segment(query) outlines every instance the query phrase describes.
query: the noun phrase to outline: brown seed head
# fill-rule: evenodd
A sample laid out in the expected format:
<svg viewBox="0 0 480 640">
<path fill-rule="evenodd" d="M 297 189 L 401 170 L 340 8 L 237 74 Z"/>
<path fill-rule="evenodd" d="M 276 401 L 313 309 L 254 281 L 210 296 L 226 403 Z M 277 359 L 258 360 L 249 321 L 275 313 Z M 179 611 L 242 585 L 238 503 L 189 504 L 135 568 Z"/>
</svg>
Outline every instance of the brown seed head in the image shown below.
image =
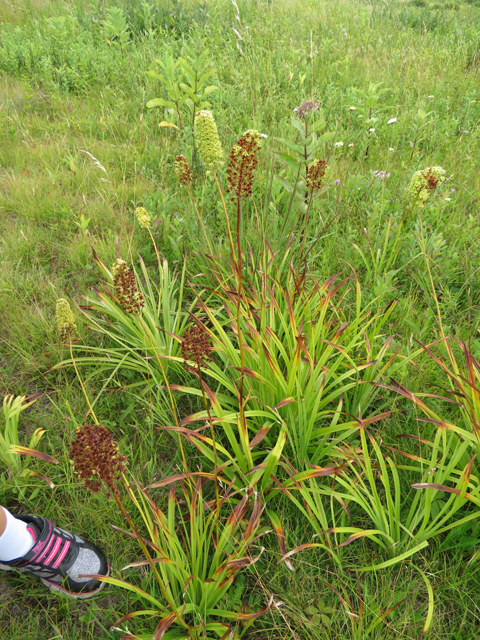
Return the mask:
<svg viewBox="0 0 480 640">
<path fill-rule="evenodd" d="M 307 188 L 312 191 L 319 190 L 322 186 L 326 171 L 328 167 L 327 162 L 323 160 L 315 159 L 310 165 L 307 169 L 306 182 Z"/>
<path fill-rule="evenodd" d="M 294 111 L 298 118 L 305 119 L 307 115 L 318 108 L 318 104 L 312 100 L 306 100 L 298 107 Z"/>
<path fill-rule="evenodd" d="M 256 156 L 258 151 L 261 147 L 261 137 L 258 131 L 254 130 L 247 130 L 232 148 L 229 157 L 229 162 L 227 172 L 228 187 L 227 192 L 232 193 L 231 200 L 236 201 L 246 197 L 252 192 L 253 178 L 254 171 L 258 163 Z"/>
<path fill-rule="evenodd" d="M 186 368 L 187 366 L 186 361 L 194 361 L 198 368 L 206 365 L 211 359 L 212 348 L 209 339 L 208 333 L 202 325 L 193 325 L 187 329 L 183 335 L 181 349 Z"/>
<path fill-rule="evenodd" d="M 126 313 L 133 314 L 139 314 L 144 304 L 143 294 L 139 292 L 134 275 L 130 270 L 125 261 L 117 259 L 112 268 L 114 279 L 115 294 L 122 308 Z"/>
<path fill-rule="evenodd" d="M 179 180 L 182 185 L 188 187 L 190 182 L 192 181 L 192 177 L 191 170 L 188 164 L 187 158 L 183 155 L 178 155 L 175 159 L 174 169 L 177 176 Z"/>
<path fill-rule="evenodd" d="M 88 489 L 95 493 L 99 492 L 104 484 L 114 492 L 119 477 L 125 470 L 126 466 L 125 457 L 119 454 L 119 450 L 110 432 L 106 427 L 99 425 L 83 425 L 75 430 L 76 439 L 72 443 L 69 457 L 73 462 L 75 472 L 80 478 Z"/>
</svg>

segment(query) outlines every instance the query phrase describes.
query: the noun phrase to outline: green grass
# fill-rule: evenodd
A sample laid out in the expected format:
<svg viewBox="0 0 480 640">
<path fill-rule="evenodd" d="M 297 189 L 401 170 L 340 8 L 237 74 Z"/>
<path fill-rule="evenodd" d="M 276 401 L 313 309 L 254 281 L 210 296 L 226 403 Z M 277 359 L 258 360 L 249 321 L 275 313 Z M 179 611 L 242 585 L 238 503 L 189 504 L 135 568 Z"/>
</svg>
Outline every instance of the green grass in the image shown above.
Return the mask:
<svg viewBox="0 0 480 640">
<path fill-rule="evenodd" d="M 37 496 L 20 504 L 7 479 L 0 487 L 0 505 L 41 514 L 94 540 L 107 551 L 116 577 L 122 567 L 142 556 L 136 542 L 115 532 L 109 524 L 127 528 L 112 500 L 87 493 L 76 480 L 67 457 L 73 429 L 66 403 L 80 423 L 89 410 L 73 369 L 51 370 L 70 354 L 59 345 L 54 319 L 55 299 L 68 296 L 79 305 L 91 287 L 101 287 L 103 277 L 93 261 L 92 250 L 109 266 L 119 254 L 138 267 L 139 252 L 153 274 L 156 262 L 149 238 L 135 223 L 134 208 L 142 203 L 159 222 L 156 242 L 172 267 L 181 268 L 186 253 L 189 279 L 206 267 L 195 252 L 203 247 L 188 195 L 179 187 L 172 167 L 178 152 L 192 157 L 190 132 L 157 126 L 163 120 L 178 124 L 175 114 L 146 108 L 147 100 L 164 96 L 160 85 L 146 75 L 159 57 L 182 55 L 183 42 L 204 40 L 215 72 L 211 82 L 220 88 L 209 97 L 226 153 L 246 129 L 255 128 L 268 135 L 259 159 L 259 184 L 265 185 L 275 151 L 288 151 L 276 138 L 295 139 L 290 115 L 304 99 L 316 99 L 339 148 L 330 143 L 323 151 L 330 165 L 325 192 L 314 202 L 307 234 L 307 246 L 328 225 L 309 255 L 309 270 L 322 281 L 336 273 L 346 276 L 356 269 L 366 304 L 381 294 L 383 303 L 398 300 L 385 332 L 394 336 L 391 348 L 409 356 L 415 349 L 414 338 L 426 343 L 438 338 L 438 325 L 421 246 L 423 232 L 446 332 L 470 342 L 473 353 L 480 357 L 480 287 L 478 218 L 480 137 L 480 12 L 473 2 L 415 6 L 421 3 L 285 0 L 238 0 L 239 18 L 230 0 L 141 3 L 22 0 L 2 3 L 0 11 L 0 386 L 2 394 L 47 394 L 21 417 L 25 444 L 36 427 L 47 429 L 41 448 L 61 461 L 57 468 L 33 464 L 57 483 L 53 492 L 42 485 Z M 248 637 L 316 639 L 420 638 L 427 611 L 427 590 L 420 574 L 407 565 L 360 576 L 364 619 L 349 617 L 334 591 L 345 587 L 357 615 L 360 607 L 355 574 L 340 571 L 314 548 L 294 556 L 294 575 L 281 562 L 275 538 L 269 535 L 263 557 L 236 580 L 230 604 L 258 609 L 273 595 L 285 605 L 257 620 Z M 118 638 L 120 633 L 108 629 L 121 615 L 139 608 L 134 596 L 110 586 L 92 603 L 76 604 L 53 596 L 27 577 L 0 576 L 0 635 L 6 640 Z M 430 638 L 459 640 L 480 637 L 479 578 L 476 562 L 466 566 L 476 547 L 445 552 L 436 539 L 416 560 L 430 580 L 436 600 Z M 178 471 L 182 461 L 175 440 L 152 427 L 160 426 L 133 394 L 106 390 L 94 408 L 101 422 L 112 429 L 137 478 L 147 485 Z M 383 246 L 389 216 L 398 222 L 406 206 L 409 180 L 418 168 L 441 165 L 451 179 L 420 213 L 406 218 L 396 259 L 387 273 L 375 274 L 353 245 L 365 254 Z M 198 181 L 194 191 L 219 254 L 227 252 L 220 202 L 211 182 Z M 410 407 L 386 391 L 379 400 L 401 410 L 376 432 L 391 444 L 399 433 L 427 434 Z M 448 382 L 428 357 L 421 355 L 405 376 L 410 389 L 442 394 Z M 311 541 L 312 532 L 287 501 L 278 499 L 275 506 L 285 528 L 287 550 Z M 129 35 L 125 46 L 110 42 L 104 27 L 111 6 L 122 6 Z M 287 200 L 276 182 L 266 224 L 269 236 L 275 240 Z M 377 99 L 368 128 L 362 121 L 369 87 L 377 83 L 390 90 Z M 366 565 L 375 549 L 361 540 L 347 548 L 348 558 Z M 310 619 L 319 596 L 333 609 L 326 627 Z M 246 216 L 248 240 L 259 250 L 255 212 L 249 207 Z M 404 598 L 404 602 L 367 636 L 365 630 L 375 617 Z M 125 572 L 140 585 L 148 585 L 148 572 L 140 569 Z M 179 407 L 181 418 L 199 409 L 185 397 Z M 86 383 L 92 398 L 100 392 L 102 382 L 94 378 Z M 196 466 L 203 459 L 193 446 L 187 453 Z M 81 339 L 89 339 L 82 318 L 77 313 Z M 275 160 L 275 173 L 288 177 L 285 167 Z M 81 216 L 89 220 L 87 234 L 80 231 Z M 383 181 L 374 176 L 377 169 L 391 174 Z M 142 628 L 133 621 L 127 627 L 133 632 Z M 417 479 L 407 473 L 405 487 Z M 91 371 L 80 368 L 84 380 Z"/>
</svg>

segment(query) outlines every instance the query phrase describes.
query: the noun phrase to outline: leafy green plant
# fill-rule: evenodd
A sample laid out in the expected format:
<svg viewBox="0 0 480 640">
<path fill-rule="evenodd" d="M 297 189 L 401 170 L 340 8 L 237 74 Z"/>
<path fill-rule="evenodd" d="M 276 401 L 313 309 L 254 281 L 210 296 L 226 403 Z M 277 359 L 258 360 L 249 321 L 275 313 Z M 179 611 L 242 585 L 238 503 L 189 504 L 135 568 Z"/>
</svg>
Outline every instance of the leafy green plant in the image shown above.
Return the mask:
<svg viewBox="0 0 480 640">
<path fill-rule="evenodd" d="M 289 149 L 289 153 L 279 152 L 275 155 L 287 168 L 292 176 L 289 180 L 278 175 L 274 177 L 285 189 L 290 195 L 288 207 L 285 215 L 284 228 L 288 226 L 293 206 L 306 216 L 308 208 L 307 170 L 314 157 L 315 152 L 336 135 L 332 132 L 327 132 L 318 137 L 318 133 L 326 127 L 326 121 L 322 117 L 315 121 L 312 116 L 318 107 L 314 101 L 306 101 L 297 109 L 297 115 L 291 117 L 292 127 L 296 130 L 299 140 L 294 142 L 285 138 L 276 138 L 276 140 Z"/>
<path fill-rule="evenodd" d="M 366 588 L 362 591 L 359 576 L 357 571 L 356 578 L 356 588 L 352 589 L 350 595 L 348 589 L 343 584 L 341 587 L 341 593 L 326 582 L 324 584 L 335 593 L 343 608 L 346 618 L 350 624 L 353 638 L 360 640 L 361 639 L 367 637 L 395 611 L 404 603 L 405 599 L 399 601 L 385 610 L 383 610 L 376 598 L 376 594 L 369 594 Z M 327 610 L 324 604 L 322 609 L 319 608 L 323 601 L 319 599 L 318 612 Z M 321 620 L 325 626 L 327 624 L 324 620 L 330 620 L 326 616 L 322 615 Z M 393 601 L 393 594 L 389 602 Z M 328 607 L 333 613 L 334 609 Z"/>
<path fill-rule="evenodd" d="M 200 41 L 192 45 L 184 44 L 186 55 L 175 60 L 172 54 L 168 55 L 165 60 L 156 59 L 161 71 L 150 70 L 147 75 L 157 80 L 162 84 L 169 99 L 155 98 L 147 102 L 147 108 L 161 107 L 177 115 L 179 128 L 183 129 L 182 111 L 184 107 L 190 112 L 192 129 L 195 122 L 195 114 L 197 110 L 212 107 L 207 97 L 217 90 L 217 86 L 209 84 L 211 77 L 215 73 L 208 58 L 210 51 L 204 47 L 204 43 Z"/>
<path fill-rule="evenodd" d="M 409 145 L 412 149 L 410 159 L 411 159 L 420 152 L 417 149 L 418 145 L 425 139 L 426 132 L 428 127 L 435 119 L 428 119 L 433 113 L 432 111 L 428 112 L 421 107 L 414 116 L 410 125 L 411 136 L 411 140 L 409 140 Z"/>
<path fill-rule="evenodd" d="M 403 454 L 418 464 L 414 465 L 397 464 L 390 456 L 383 454 L 383 448 L 362 424 L 359 428 L 360 436 L 360 447 L 337 451 L 336 455 L 347 462 L 336 475 L 335 483 L 332 487 L 323 486 L 317 481 L 309 480 L 309 486 L 300 486 L 300 494 L 305 497 L 310 508 L 307 518 L 320 531 L 315 535 L 326 539 L 324 543 L 308 543 L 286 554 L 285 559 L 306 547 L 319 547 L 327 551 L 336 562 L 342 562 L 336 550 L 363 538 L 367 538 L 379 546 L 380 552 L 372 564 L 357 569 L 361 571 L 373 571 L 389 567 L 410 557 L 427 546 L 431 538 L 480 517 L 480 485 L 478 479 L 472 475 L 473 458 L 463 469 L 459 467 L 464 452 L 457 448 L 451 456 L 442 430 L 438 429 L 432 448 L 431 459 L 423 459 L 411 454 Z M 398 470 L 415 471 L 422 481 L 411 485 L 415 491 L 407 514 L 402 507 L 405 499 Z M 347 516 L 353 526 L 360 508 L 362 521 L 366 518 L 373 528 L 346 526 Z M 476 511 L 454 521 L 453 516 L 469 503 L 477 507 Z M 330 503 L 330 516 L 333 526 L 325 530 L 328 508 L 324 508 L 324 500 Z M 389 446 L 384 446 L 396 454 L 401 452 Z M 335 546 L 329 542 L 333 533 Z M 444 464 L 438 460 L 449 460 Z M 371 446 L 367 445 L 367 435 Z"/>
<path fill-rule="evenodd" d="M 234 295 L 225 273 L 216 272 L 217 291 L 207 302 L 197 299 L 206 318 L 204 323 L 213 342 L 215 358 L 203 371 L 209 386 L 208 395 L 215 424 L 223 430 L 226 439 L 219 451 L 222 457 L 228 454 L 230 473 L 238 478 L 239 466 L 243 475 L 253 469 L 251 483 L 263 472 L 262 490 L 271 484 L 270 474 L 275 472 L 283 450 L 299 471 L 305 471 L 309 465 L 320 465 L 329 459 L 338 437 L 347 438 L 355 433 L 362 418 L 356 415 L 366 416 L 374 403 L 377 392 L 373 383 L 389 371 L 398 371 L 403 365 L 401 361 L 394 363 L 387 356 L 390 340 L 382 339 L 381 330 L 392 308 L 376 314 L 361 308 L 361 289 L 356 281 L 356 313 L 349 323 L 341 312 L 339 291 L 349 280 L 336 284 L 333 277 L 322 283 L 313 280 L 311 285 L 297 291 L 298 282 L 292 273 L 285 287 L 256 268 L 253 258 L 244 271 L 243 293 L 238 317 L 238 298 Z M 212 460 L 211 443 L 206 436 L 187 429 L 183 435 L 196 440 L 203 453 Z M 208 419 L 207 412 L 201 411 L 183 419 L 181 426 L 185 427 Z M 243 408 L 240 398 L 239 375 L 244 368 Z M 182 387 L 183 392 L 200 395 L 200 390 Z M 241 428 L 241 406 L 248 426 Z M 267 455 L 263 464 L 258 465 L 258 459 Z M 240 344 L 244 351 L 242 364 Z"/>
<path fill-rule="evenodd" d="M 109 45 L 119 47 L 123 47 L 130 43 L 130 32 L 127 21 L 122 8 L 120 7 L 109 7 L 107 11 L 107 17 L 102 23 L 102 31 Z"/>
<path fill-rule="evenodd" d="M 40 478 L 46 482 L 52 489 L 54 485 L 51 480 L 42 474 L 29 468 L 29 457 L 37 458 L 49 463 L 58 464 L 57 460 L 50 456 L 37 450 L 37 446 L 45 432 L 42 428 L 36 429 L 30 439 L 28 447 L 21 445 L 18 430 L 20 414 L 34 403 L 43 394 L 37 394 L 29 397 L 8 395 L 4 397 L 3 404 L 4 427 L 0 432 L 0 459 L 7 469 L 11 480 L 14 484 L 14 491 L 18 491 L 21 497 L 25 497 L 25 492 L 28 485 L 28 479 L 33 476 Z M 5 474 L 2 474 L 1 479 L 6 482 Z M 19 456 L 28 456 L 26 460 Z M 31 495 L 36 495 L 38 490 Z"/>
<path fill-rule="evenodd" d="M 182 334 L 188 323 L 188 314 L 183 311 L 185 266 L 180 274 L 171 274 L 167 260 L 158 261 L 158 281 L 156 283 L 140 258 L 142 279 L 135 269 L 131 273 L 141 301 L 141 312 L 135 313 L 127 306 L 121 290 L 123 285 L 116 287 L 113 270 L 106 267 L 94 252 L 95 261 L 106 280 L 107 287 L 104 291 L 96 290 L 95 297 L 87 297 L 87 304 L 81 307 L 90 331 L 99 337 L 104 344 L 97 344 L 94 339 L 90 344 L 77 344 L 72 347 L 76 357 L 59 363 L 56 368 L 75 365 L 89 366 L 88 378 L 103 377 L 103 387 L 107 388 L 115 382 L 125 390 L 135 390 L 136 396 L 158 414 L 163 424 L 170 424 L 173 415 L 167 408 L 172 402 L 164 393 L 169 393 L 169 383 L 173 360 L 182 361 L 179 357 L 181 340 L 177 334 Z"/>
<path fill-rule="evenodd" d="M 326 605 L 324 598 L 319 596 L 315 603 L 316 604 L 312 604 L 305 608 L 305 613 L 310 616 L 310 620 L 311 624 L 317 626 L 322 625 L 326 627 L 330 627 L 332 623 L 330 616 L 335 613 L 335 609 Z"/>
</svg>

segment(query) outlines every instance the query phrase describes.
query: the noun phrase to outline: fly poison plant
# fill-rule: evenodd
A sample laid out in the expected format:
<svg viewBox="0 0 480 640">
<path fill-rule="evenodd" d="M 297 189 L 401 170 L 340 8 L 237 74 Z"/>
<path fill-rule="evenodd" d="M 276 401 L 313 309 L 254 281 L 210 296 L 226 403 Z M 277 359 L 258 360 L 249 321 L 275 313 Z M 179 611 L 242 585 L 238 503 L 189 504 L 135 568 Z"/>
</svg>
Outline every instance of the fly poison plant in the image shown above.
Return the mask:
<svg viewBox="0 0 480 640">
<path fill-rule="evenodd" d="M 299 290 L 298 279 L 291 276 L 285 287 L 255 271 L 255 265 L 248 261 L 248 275 L 244 273 L 243 292 L 239 295 L 230 285 L 225 273 L 216 273 L 217 292 L 206 301 L 199 296 L 198 301 L 213 347 L 214 357 L 203 372 L 211 414 L 216 430 L 225 434 L 218 449 L 219 464 L 230 477 L 247 478 L 253 483 L 260 478 L 263 490 L 272 483 L 271 475 L 278 467 L 280 454 L 286 454 L 300 474 L 311 465 L 321 466 L 328 461 L 338 438 L 348 438 L 357 432 L 359 423 L 369 416 L 378 420 L 387 415 L 376 401 L 378 390 L 373 384 L 389 372 L 400 371 L 405 363 L 393 359 L 389 353 L 390 339 L 382 335 L 382 328 L 394 306 L 375 313 L 361 307 L 361 291 L 358 282 L 347 280 L 336 283 L 333 277 L 322 283 L 314 280 Z M 181 420 L 184 437 L 193 440 L 213 462 L 213 444 L 199 427 L 210 418 L 204 409 Z M 342 289 L 352 284 L 357 293 L 357 312 L 348 322 L 341 309 Z M 182 387 L 182 392 L 201 395 L 195 387 Z M 235 273 L 231 273 L 230 282 L 236 282 Z"/>
<path fill-rule="evenodd" d="M 132 581 L 115 577 L 95 576 L 98 580 L 132 591 L 143 605 L 142 609 L 122 616 L 113 626 L 118 629 L 128 620 L 130 629 L 134 619 L 142 617 L 148 619 L 134 635 L 145 640 L 155 640 L 165 636 L 172 640 L 236 637 L 241 638 L 260 615 L 282 604 L 272 599 L 260 610 L 239 612 L 223 609 L 225 597 L 239 571 L 255 563 L 261 556 L 264 548 L 258 548 L 258 541 L 266 530 L 259 527 L 263 506 L 259 495 L 247 489 L 235 495 L 227 483 L 220 497 L 221 512 L 215 510 L 215 501 L 210 499 L 209 483 L 214 479 L 212 474 L 200 472 L 182 473 L 162 480 L 146 488 L 126 473 L 125 461 L 107 428 L 98 425 L 78 426 L 70 455 L 76 472 L 91 490 L 98 491 L 103 485 L 112 493 L 118 507 L 126 519 L 145 556 L 121 569 L 126 575 L 137 567 L 149 567 L 150 572 L 141 589 L 132 576 Z M 154 499 L 156 490 L 168 488 L 168 499 L 164 511 Z M 216 527 L 220 527 L 220 537 L 215 536 Z"/>
<path fill-rule="evenodd" d="M 164 424 L 169 424 L 172 419 L 168 389 L 169 382 L 180 375 L 181 364 L 176 365 L 171 357 L 180 359 L 181 341 L 178 335 L 182 334 L 188 322 L 186 310 L 191 309 L 191 304 L 183 311 L 185 271 L 185 265 L 181 273 L 172 273 L 166 260 L 159 259 L 157 275 L 153 276 L 140 257 L 140 272 L 119 258 L 110 269 L 95 255 L 95 261 L 104 279 L 105 289 L 94 289 L 81 307 L 91 338 L 87 344 L 74 345 L 72 359 L 61 362 L 56 368 L 77 364 L 88 367 L 90 377 L 101 377 L 105 388 L 120 387 L 135 391 L 137 398 L 155 406 L 160 413 Z M 177 367 L 177 372 L 170 372 L 171 367 Z"/>
<path fill-rule="evenodd" d="M 417 456 L 406 454 L 413 464 L 407 465 L 401 464 L 385 451 L 391 451 L 396 455 L 398 451 L 377 441 L 364 424 L 359 429 L 360 447 L 337 449 L 334 456 L 338 469 L 333 483 L 325 483 L 318 479 L 309 480 L 300 487 L 298 497 L 293 501 L 306 516 L 316 531 L 315 535 L 319 540 L 302 546 L 287 553 L 285 559 L 306 548 L 317 547 L 323 549 L 338 565 L 345 565 L 339 552 L 342 548 L 366 538 L 372 545 L 371 563 L 361 567 L 349 567 L 360 571 L 377 571 L 407 560 L 426 547 L 430 539 L 480 516 L 480 487 L 472 475 L 473 457 L 463 470 L 456 467 L 459 458 L 452 459 L 450 464 L 438 464 L 443 452 L 440 431 L 432 444 L 432 460 L 425 461 Z M 403 470 L 415 471 L 421 481 L 411 485 L 412 499 L 408 499 L 399 474 Z M 476 510 L 460 519 L 455 518 L 458 511 L 471 504 Z M 447 499 L 435 504 L 439 494 L 448 495 Z"/>
</svg>

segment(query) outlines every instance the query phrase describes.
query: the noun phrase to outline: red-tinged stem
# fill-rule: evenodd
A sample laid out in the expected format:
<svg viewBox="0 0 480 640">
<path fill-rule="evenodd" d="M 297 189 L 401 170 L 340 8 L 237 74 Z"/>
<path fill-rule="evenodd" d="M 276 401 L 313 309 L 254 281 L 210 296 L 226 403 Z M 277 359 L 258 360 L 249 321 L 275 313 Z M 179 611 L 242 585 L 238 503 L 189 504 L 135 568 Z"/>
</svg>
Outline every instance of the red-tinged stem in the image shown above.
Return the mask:
<svg viewBox="0 0 480 640">
<path fill-rule="evenodd" d="M 307 209 L 305 216 L 305 225 L 303 235 L 302 247 L 301 251 L 300 262 L 300 269 L 303 258 L 305 244 L 307 231 L 307 226 L 309 214 L 310 209 L 313 198 L 313 190 L 312 188 L 310 195 L 310 197 Z"/>
<path fill-rule="evenodd" d="M 219 553 L 218 555 L 219 541 L 219 528 L 220 506 L 219 494 L 218 473 L 218 463 L 215 433 L 212 418 L 205 393 L 201 371 L 200 363 L 197 361 L 197 370 L 199 377 L 202 394 L 211 430 L 212 439 L 214 456 L 214 472 L 215 480 L 216 502 L 216 534 L 217 552 L 216 569 L 218 569 Z"/>
<path fill-rule="evenodd" d="M 238 281 L 237 304 L 237 323 L 238 339 L 241 363 L 240 374 L 240 395 L 239 400 L 241 425 L 245 435 L 247 431 L 244 410 L 244 352 L 241 329 L 240 325 L 241 311 L 242 281 L 242 268 L 241 245 L 240 239 L 241 217 L 241 202 L 240 193 L 237 196 L 237 240 L 238 262 Z M 244 302 L 248 305 L 247 301 Z"/>
</svg>

